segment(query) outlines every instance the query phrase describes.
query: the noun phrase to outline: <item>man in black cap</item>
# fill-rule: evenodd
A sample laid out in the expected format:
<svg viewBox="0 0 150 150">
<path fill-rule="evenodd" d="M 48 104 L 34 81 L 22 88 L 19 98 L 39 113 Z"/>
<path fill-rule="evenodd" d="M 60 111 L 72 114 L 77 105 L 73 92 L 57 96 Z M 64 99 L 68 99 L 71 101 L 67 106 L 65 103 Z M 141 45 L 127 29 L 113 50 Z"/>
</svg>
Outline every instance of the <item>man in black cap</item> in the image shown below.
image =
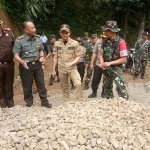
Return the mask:
<svg viewBox="0 0 150 150">
<path fill-rule="evenodd" d="M 137 77 L 139 73 L 140 67 L 141 65 L 141 79 L 144 79 L 144 77 L 146 70 L 147 63 L 148 57 L 148 52 L 150 52 L 150 41 L 148 39 L 149 33 L 147 32 L 143 32 L 142 37 L 142 39 L 138 40 L 135 45 L 135 51 L 134 55 L 135 65 L 135 69 L 134 78 L 138 78 Z"/>
<path fill-rule="evenodd" d="M 13 95 L 14 95 L 13 91 L 14 73 L 14 63 L 13 58 L 14 56 L 12 50 L 13 52 L 13 47 L 15 38 L 14 37 L 12 33 L 11 29 L 7 28 L 2 28 L 3 21 L 0 18 L 0 107 L 4 108 L 7 107 L 13 107 L 14 105 Z"/>
</svg>

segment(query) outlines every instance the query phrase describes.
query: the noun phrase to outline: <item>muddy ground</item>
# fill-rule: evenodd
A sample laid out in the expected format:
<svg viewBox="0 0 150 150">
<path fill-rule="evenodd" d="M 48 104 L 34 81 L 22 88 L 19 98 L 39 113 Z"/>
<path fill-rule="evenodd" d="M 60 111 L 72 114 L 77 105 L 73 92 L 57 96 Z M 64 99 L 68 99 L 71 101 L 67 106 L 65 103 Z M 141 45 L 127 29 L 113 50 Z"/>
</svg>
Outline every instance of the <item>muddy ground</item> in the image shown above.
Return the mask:
<svg viewBox="0 0 150 150">
<path fill-rule="evenodd" d="M 140 79 L 140 75 L 136 80 L 133 80 L 133 76 L 130 74 L 129 70 L 127 70 L 124 72 L 125 80 L 127 84 L 127 88 L 129 93 L 130 99 L 128 100 L 133 100 L 137 102 L 142 103 L 145 105 L 150 106 L 150 61 L 147 66 L 147 70 L 146 72 L 145 79 Z M 48 58 L 46 62 L 44 73 L 45 81 L 45 85 L 48 92 L 48 99 L 53 103 L 56 103 L 54 98 L 61 94 L 60 83 L 56 82 L 51 86 L 48 85 L 51 72 L 52 68 L 52 58 Z M 15 79 L 14 88 L 14 95 L 15 105 L 20 105 L 25 106 L 25 103 L 23 99 L 23 92 L 21 82 L 18 75 L 18 68 L 16 67 Z M 91 100 L 87 98 L 91 93 L 92 92 L 91 88 L 85 91 L 84 92 L 84 98 L 88 100 Z M 98 97 L 95 99 L 101 99 L 101 97 L 100 96 L 102 83 L 100 83 L 98 93 Z M 39 101 L 39 97 L 38 94 L 33 94 L 34 98 L 35 101 Z M 118 97 L 115 90 L 115 84 L 114 86 L 114 93 L 115 97 Z M 71 97 L 73 97 L 73 94 L 71 94 Z M 73 93 L 73 91 L 70 92 Z M 54 104 L 55 107 L 56 104 Z"/>
</svg>

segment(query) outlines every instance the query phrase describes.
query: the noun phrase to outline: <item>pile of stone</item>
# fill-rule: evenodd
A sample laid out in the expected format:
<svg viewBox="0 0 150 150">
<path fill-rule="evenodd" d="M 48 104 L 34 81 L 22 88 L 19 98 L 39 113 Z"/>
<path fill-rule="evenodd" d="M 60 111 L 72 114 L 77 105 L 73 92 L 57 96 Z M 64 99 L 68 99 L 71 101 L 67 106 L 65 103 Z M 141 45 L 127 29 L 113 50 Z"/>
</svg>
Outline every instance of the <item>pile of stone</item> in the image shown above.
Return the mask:
<svg viewBox="0 0 150 150">
<path fill-rule="evenodd" d="M 115 99 L 110 100 L 105 100 L 75 101 L 65 102 L 61 105 L 54 107 L 51 109 L 40 107 L 34 107 L 30 108 L 26 107 L 18 106 L 8 109 L 0 109 L 0 150 L 150 150 L 150 108 L 138 103 L 131 101 L 126 101 L 121 98 Z"/>
</svg>

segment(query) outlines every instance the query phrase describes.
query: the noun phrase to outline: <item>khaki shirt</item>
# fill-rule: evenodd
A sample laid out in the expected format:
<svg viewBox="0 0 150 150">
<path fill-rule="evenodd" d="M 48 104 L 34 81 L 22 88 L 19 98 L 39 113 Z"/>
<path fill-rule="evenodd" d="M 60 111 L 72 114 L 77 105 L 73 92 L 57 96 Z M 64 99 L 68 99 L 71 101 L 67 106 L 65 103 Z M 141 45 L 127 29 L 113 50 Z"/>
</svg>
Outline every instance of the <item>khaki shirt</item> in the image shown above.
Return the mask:
<svg viewBox="0 0 150 150">
<path fill-rule="evenodd" d="M 53 50 L 53 54 L 58 56 L 58 68 L 59 72 L 61 72 L 65 74 L 70 73 L 72 70 L 77 68 L 76 65 L 74 65 L 68 69 L 66 69 L 66 65 L 67 67 L 76 57 L 81 55 L 80 52 L 79 46 L 78 42 L 70 38 L 69 37 L 68 43 L 67 41 L 66 45 L 63 43 L 62 39 L 59 40 L 55 42 Z"/>
<path fill-rule="evenodd" d="M 14 45 L 13 52 L 19 54 L 20 58 L 23 60 L 29 61 L 30 62 L 39 60 L 39 53 L 41 50 L 42 52 L 44 48 L 42 43 L 40 39 L 40 36 L 36 35 L 32 38 L 27 35 L 28 34 L 23 34 L 23 35 L 17 38 Z"/>
</svg>

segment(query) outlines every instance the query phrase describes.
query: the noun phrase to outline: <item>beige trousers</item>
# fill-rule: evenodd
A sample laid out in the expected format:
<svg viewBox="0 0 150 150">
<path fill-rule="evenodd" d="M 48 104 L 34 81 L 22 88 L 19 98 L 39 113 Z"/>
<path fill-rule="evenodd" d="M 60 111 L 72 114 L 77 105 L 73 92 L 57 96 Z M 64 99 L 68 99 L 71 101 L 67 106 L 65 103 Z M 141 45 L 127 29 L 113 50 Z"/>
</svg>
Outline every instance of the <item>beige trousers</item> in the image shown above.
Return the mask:
<svg viewBox="0 0 150 150">
<path fill-rule="evenodd" d="M 79 74 L 77 70 L 78 69 L 74 69 L 69 73 L 65 74 L 61 72 L 59 72 L 60 81 L 63 94 L 63 98 L 69 98 L 70 85 L 69 82 L 70 81 L 69 78 L 73 81 L 75 87 L 75 91 L 74 93 L 77 99 L 78 98 L 82 98 L 83 94 L 83 88 L 81 83 L 81 79 Z"/>
</svg>

